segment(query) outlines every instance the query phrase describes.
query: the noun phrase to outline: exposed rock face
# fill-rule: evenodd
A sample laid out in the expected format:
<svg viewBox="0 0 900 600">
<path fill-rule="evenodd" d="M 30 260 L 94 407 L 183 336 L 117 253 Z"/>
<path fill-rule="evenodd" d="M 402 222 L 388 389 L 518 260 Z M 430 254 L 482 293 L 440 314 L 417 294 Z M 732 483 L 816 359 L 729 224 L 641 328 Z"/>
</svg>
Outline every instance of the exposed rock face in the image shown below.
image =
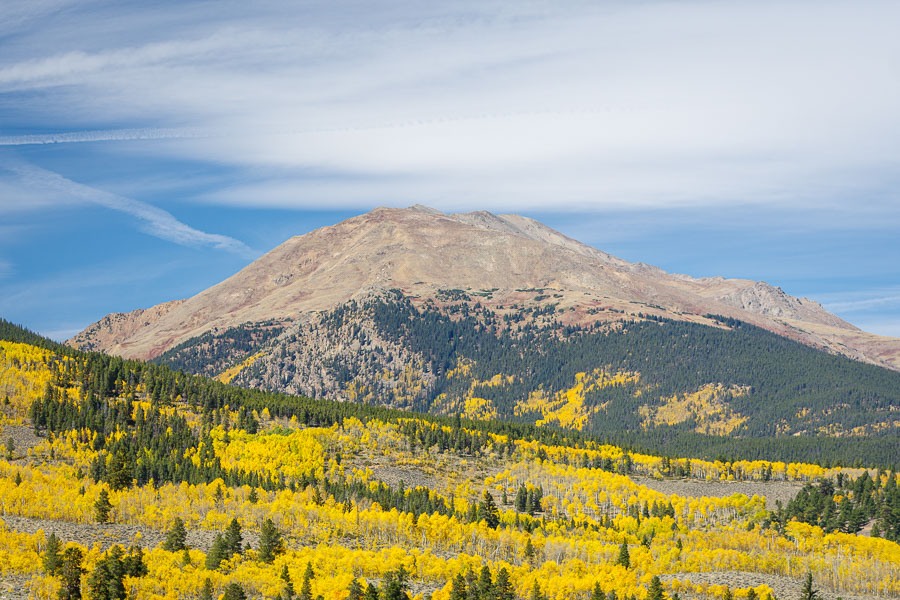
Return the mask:
<svg viewBox="0 0 900 600">
<path fill-rule="evenodd" d="M 547 289 L 561 308 L 572 309 L 559 320 L 573 324 L 632 317 L 636 312 L 704 323 L 702 315 L 710 313 L 744 320 L 810 345 L 900 370 L 900 340 L 865 333 L 826 311 L 815 301 L 795 298 L 766 283 L 740 279 L 698 278 L 668 273 L 646 264 L 627 262 L 565 236 L 532 219 L 516 215 L 494 215 L 485 211 L 451 215 L 420 206 L 407 209 L 378 208 L 372 212 L 290 239 L 224 281 L 190 298 L 132 312 L 111 314 L 68 341 L 70 345 L 142 359 L 153 358 L 181 342 L 204 333 L 250 322 L 301 320 L 308 315 L 381 290 L 396 289 L 420 298 L 436 297 L 440 290 L 468 289 L 486 303 L 501 306 L 518 301 L 524 289 Z M 598 317 L 597 307 L 610 309 Z"/>
<path fill-rule="evenodd" d="M 171 310 L 184 302 L 184 300 L 173 300 L 145 309 L 139 309 L 126 313 L 112 313 L 104 317 L 66 342 L 70 345 L 85 350 L 95 350 L 106 351 L 121 344 L 144 328 L 148 327 L 164 316 Z"/>
</svg>

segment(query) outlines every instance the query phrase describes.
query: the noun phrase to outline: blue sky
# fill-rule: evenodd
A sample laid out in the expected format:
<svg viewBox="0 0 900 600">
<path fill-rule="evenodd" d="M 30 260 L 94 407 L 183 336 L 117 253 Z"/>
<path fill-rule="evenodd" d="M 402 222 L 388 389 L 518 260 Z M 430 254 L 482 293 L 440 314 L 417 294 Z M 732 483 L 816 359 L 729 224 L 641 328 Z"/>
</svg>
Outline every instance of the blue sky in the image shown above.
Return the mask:
<svg viewBox="0 0 900 600">
<path fill-rule="evenodd" d="M 732 2 L 471 2 L 438 3 L 406 2 L 109 2 L 38 0 L 0 5 L 0 315 L 60 339 L 104 315 L 189 296 L 223 279 L 287 238 L 379 206 L 421 203 L 448 211 L 483 209 L 526 214 L 615 255 L 696 276 L 719 275 L 760 279 L 814 299 L 854 324 L 879 334 L 900 336 L 900 40 L 895 33 L 900 7 L 896 2 Z"/>
</svg>

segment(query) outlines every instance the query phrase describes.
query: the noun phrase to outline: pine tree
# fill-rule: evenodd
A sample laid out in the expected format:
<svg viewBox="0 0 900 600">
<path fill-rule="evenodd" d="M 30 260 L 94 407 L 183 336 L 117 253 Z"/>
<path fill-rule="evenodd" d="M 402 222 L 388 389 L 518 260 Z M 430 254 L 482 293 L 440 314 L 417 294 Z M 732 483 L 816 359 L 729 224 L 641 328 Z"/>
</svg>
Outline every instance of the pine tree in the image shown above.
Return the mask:
<svg viewBox="0 0 900 600">
<path fill-rule="evenodd" d="M 206 557 L 205 566 L 206 570 L 217 570 L 223 560 L 227 559 L 226 552 L 226 543 L 221 533 L 217 534 L 211 547 Z"/>
<path fill-rule="evenodd" d="M 524 557 L 525 561 L 531 563 L 535 556 L 535 550 L 532 542 L 530 536 L 526 542 L 524 550 Z"/>
<path fill-rule="evenodd" d="M 813 588 L 813 578 L 811 572 L 809 572 L 806 577 L 801 593 L 800 600 L 816 600 L 820 597 L 818 591 Z"/>
<path fill-rule="evenodd" d="M 82 565 L 83 554 L 79 547 L 70 547 L 65 550 L 62 556 L 59 574 L 61 581 L 61 585 L 58 596 L 59 600 L 81 600 L 81 577 L 84 572 Z"/>
<path fill-rule="evenodd" d="M 518 512 L 525 512 L 527 504 L 527 491 L 523 483 L 518 489 L 515 500 L 515 507 Z"/>
<path fill-rule="evenodd" d="M 623 541 L 622 545 L 621 545 L 619 554 L 615 564 L 620 565 L 626 568 L 630 568 L 630 556 L 627 543 L 626 541 Z"/>
<path fill-rule="evenodd" d="M 486 489 L 483 494 L 483 498 L 479 506 L 478 511 L 480 519 L 485 521 L 488 527 L 492 529 L 496 529 L 500 522 L 499 512 L 492 495 Z"/>
<path fill-rule="evenodd" d="M 283 592 L 281 597 L 285 600 L 292 600 L 295 595 L 295 591 L 291 577 L 288 570 L 287 565 L 284 565 L 281 572 L 280 577 L 285 583 L 285 588 Z"/>
<path fill-rule="evenodd" d="M 59 539 L 53 531 L 47 540 L 43 561 L 43 565 L 45 572 L 49 575 L 57 575 L 61 566 L 61 560 L 60 551 L 62 546 Z"/>
<path fill-rule="evenodd" d="M 477 593 L 479 600 L 491 600 L 491 595 L 493 588 L 493 584 L 491 572 L 488 566 L 482 566 L 477 584 Z"/>
<path fill-rule="evenodd" d="M 665 600 L 666 597 L 661 580 L 658 576 L 653 576 L 649 587 L 648 588 L 648 593 L 647 600 Z M 727 598 L 723 600 L 731 600 Z"/>
<path fill-rule="evenodd" d="M 95 518 L 98 523 L 107 523 L 110 519 L 110 513 L 112 506 L 109 499 L 109 495 L 105 488 L 100 491 L 98 499 L 94 505 L 95 511 Z"/>
<path fill-rule="evenodd" d="M 367 583 L 366 591 L 364 596 L 364 600 L 379 600 L 379 593 L 376 587 L 371 583 Z"/>
<path fill-rule="evenodd" d="M 123 451 L 120 450 L 112 455 L 108 466 L 106 479 L 110 486 L 114 491 L 130 487 L 132 483 L 132 477 L 126 457 Z"/>
<path fill-rule="evenodd" d="M 184 521 L 180 517 L 176 517 L 167 533 L 167 537 L 162 546 L 164 550 L 172 552 L 182 551 L 187 549 L 186 543 L 187 533 Z"/>
<path fill-rule="evenodd" d="M 461 573 L 458 573 L 453 579 L 451 583 L 451 590 L 449 600 L 467 600 L 467 588 L 465 578 Z"/>
<path fill-rule="evenodd" d="M 224 589 L 223 600 L 247 600 L 247 597 L 242 587 L 235 583 L 229 583 Z"/>
<path fill-rule="evenodd" d="M 515 600 L 515 594 L 507 569 L 504 567 L 499 570 L 494 586 L 494 591 L 493 596 L 494 600 Z"/>
<path fill-rule="evenodd" d="M 238 522 L 237 518 L 233 518 L 229 524 L 224 537 L 226 558 L 231 558 L 233 555 L 242 553 L 242 536 L 240 523 Z"/>
<path fill-rule="evenodd" d="M 214 600 L 214 595 L 213 586 L 211 581 L 209 577 L 205 578 L 201 592 L 200 600 Z"/>
<path fill-rule="evenodd" d="M 408 600 L 410 596 L 406 593 L 407 585 L 408 575 L 404 567 L 400 566 L 394 571 L 387 574 L 382 582 L 382 588 L 380 594 L 380 600 Z"/>
<path fill-rule="evenodd" d="M 546 596 L 542 592 L 540 587 L 537 581 L 535 581 L 532 588 L 530 593 L 529 600 L 546 600 Z"/>
<path fill-rule="evenodd" d="M 308 561 L 304 576 L 303 581 L 299 595 L 299 600 L 312 600 L 312 587 L 311 582 L 314 577 L 314 573 L 311 565 Z"/>
<path fill-rule="evenodd" d="M 591 595 L 590 600 L 608 600 L 605 593 L 600 585 L 599 581 L 596 582 Z"/>
<path fill-rule="evenodd" d="M 259 559 L 264 562 L 271 563 L 274 559 L 276 555 L 284 551 L 284 546 L 282 536 L 271 519 L 266 519 L 261 528 L 259 546 Z"/>
<path fill-rule="evenodd" d="M 358 578 L 354 577 L 348 589 L 348 595 L 346 600 L 363 600 L 363 598 L 365 591 L 363 587 Z"/>
<path fill-rule="evenodd" d="M 87 580 L 90 600 L 123 600 L 126 596 L 123 580 L 126 574 L 123 562 L 123 553 L 120 546 L 114 545 L 97 563 Z"/>
</svg>

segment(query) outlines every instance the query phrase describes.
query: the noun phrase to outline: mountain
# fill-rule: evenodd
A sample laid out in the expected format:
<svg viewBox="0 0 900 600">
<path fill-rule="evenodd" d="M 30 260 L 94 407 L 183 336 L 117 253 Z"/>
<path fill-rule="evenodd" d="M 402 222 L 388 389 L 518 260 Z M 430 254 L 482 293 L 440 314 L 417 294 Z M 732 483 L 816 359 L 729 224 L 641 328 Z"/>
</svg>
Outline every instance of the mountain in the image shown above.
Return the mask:
<svg viewBox="0 0 900 600">
<path fill-rule="evenodd" d="M 235 275 L 189 299 L 104 318 L 67 342 L 72 346 L 158 362 L 246 386 L 476 417 L 500 417 L 600 431 L 615 424 L 645 430 L 660 427 L 703 433 L 766 435 L 783 433 L 870 434 L 896 430 L 900 374 L 884 369 L 900 370 L 900 340 L 875 336 L 846 323 L 812 300 L 793 297 L 769 284 L 742 279 L 694 278 L 623 260 L 581 243 L 526 217 L 483 212 L 448 215 L 417 205 L 408 209 L 383 208 L 288 240 Z"/>
</svg>

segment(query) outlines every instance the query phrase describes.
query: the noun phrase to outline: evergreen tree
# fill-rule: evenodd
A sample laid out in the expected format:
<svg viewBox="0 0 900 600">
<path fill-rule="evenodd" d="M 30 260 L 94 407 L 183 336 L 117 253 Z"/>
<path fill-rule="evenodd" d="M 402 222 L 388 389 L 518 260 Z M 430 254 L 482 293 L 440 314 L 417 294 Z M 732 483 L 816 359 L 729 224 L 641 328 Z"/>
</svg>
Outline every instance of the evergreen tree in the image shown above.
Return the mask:
<svg viewBox="0 0 900 600">
<path fill-rule="evenodd" d="M 620 565 L 626 568 L 630 568 L 630 556 L 627 543 L 626 541 L 623 541 L 615 564 Z"/>
<path fill-rule="evenodd" d="M 491 600 L 493 585 L 492 576 L 489 567 L 485 565 L 482 567 L 477 584 L 477 593 L 479 600 Z"/>
<path fill-rule="evenodd" d="M 221 533 L 217 534 L 211 547 L 206 557 L 205 566 L 206 570 L 217 570 L 223 560 L 227 559 L 226 543 Z"/>
<path fill-rule="evenodd" d="M 515 595 L 513 587 L 509 577 L 509 573 L 505 567 L 502 567 L 499 571 L 494 586 L 493 600 L 515 600 Z"/>
<path fill-rule="evenodd" d="M 135 577 L 142 577 L 148 574 L 149 570 L 144 560 L 143 548 L 132 546 L 129 550 L 128 554 L 122 559 L 125 573 L 126 576 Z"/>
<path fill-rule="evenodd" d="M 518 512 L 525 512 L 527 504 L 527 492 L 526 488 L 523 483 L 518 489 L 515 500 L 515 507 Z"/>
<path fill-rule="evenodd" d="M 363 600 L 364 595 L 365 591 L 363 587 L 358 578 L 354 577 L 348 589 L 348 593 L 347 600 Z"/>
<path fill-rule="evenodd" d="M 201 592 L 200 600 L 214 600 L 214 595 L 213 586 L 211 580 L 207 577 L 204 582 Z"/>
<path fill-rule="evenodd" d="M 112 506 L 109 499 L 109 495 L 105 488 L 100 491 L 97 501 L 94 506 L 95 510 L 95 518 L 98 523 L 107 523 L 110 519 L 110 513 Z"/>
<path fill-rule="evenodd" d="M 532 588 L 530 593 L 529 600 L 547 600 L 546 596 L 542 592 L 540 587 L 537 581 L 535 581 Z"/>
<path fill-rule="evenodd" d="M 801 593 L 800 600 L 818 600 L 820 597 L 818 591 L 813 588 L 813 578 L 811 572 L 809 572 L 806 577 Z"/>
<path fill-rule="evenodd" d="M 486 489 L 483 494 L 483 497 L 478 509 L 480 519 L 485 521 L 488 527 L 492 529 L 496 529 L 500 522 L 499 512 L 492 495 Z"/>
<path fill-rule="evenodd" d="M 590 600 L 608 600 L 605 593 L 600 585 L 599 581 L 596 582 L 591 595 Z"/>
<path fill-rule="evenodd" d="M 535 550 L 531 539 L 532 538 L 528 537 L 526 543 L 524 550 L 524 557 L 525 561 L 531 563 L 535 556 Z"/>
<path fill-rule="evenodd" d="M 376 587 L 371 583 L 367 583 L 366 591 L 364 596 L 364 600 L 379 600 L 379 593 Z"/>
<path fill-rule="evenodd" d="M 241 586 L 235 583 L 229 583 L 224 589 L 223 600 L 247 600 L 246 594 Z"/>
<path fill-rule="evenodd" d="M 394 571 L 387 573 L 382 582 L 382 588 L 380 592 L 380 600 L 408 600 L 409 596 L 406 591 L 408 583 L 408 575 L 404 567 L 400 566 Z"/>
<path fill-rule="evenodd" d="M 449 600 L 467 600 L 467 588 L 465 578 L 461 573 L 458 573 L 453 579 L 451 583 L 451 590 Z"/>
<path fill-rule="evenodd" d="M 53 531 L 47 540 L 43 561 L 43 565 L 45 572 L 49 575 L 57 575 L 61 567 L 61 558 L 60 553 L 62 546 L 59 539 Z"/>
<path fill-rule="evenodd" d="M 69 547 L 63 552 L 59 574 L 61 581 L 61 585 L 58 596 L 59 600 L 81 600 L 81 577 L 84 572 L 82 565 L 83 554 L 79 547 Z"/>
<path fill-rule="evenodd" d="M 226 558 L 230 558 L 235 554 L 240 554 L 242 550 L 242 536 L 240 523 L 238 522 L 237 518 L 233 518 L 229 524 L 224 536 Z"/>
<path fill-rule="evenodd" d="M 274 559 L 276 555 L 284 551 L 284 545 L 282 537 L 280 533 L 271 519 L 266 519 L 261 528 L 259 546 L 259 559 L 264 562 L 271 563 Z"/>
<path fill-rule="evenodd" d="M 647 600 L 665 600 L 666 596 L 661 580 L 658 576 L 653 576 L 649 587 L 648 588 L 648 593 Z M 723 600 L 731 600 L 726 598 Z"/>
<path fill-rule="evenodd" d="M 312 600 L 312 586 L 311 582 L 314 577 L 314 573 L 311 565 L 308 561 L 301 587 L 301 590 L 298 597 L 301 600 Z"/>
<path fill-rule="evenodd" d="M 130 470 L 124 451 L 120 450 L 111 456 L 107 470 L 106 480 L 114 491 L 130 487 L 132 483 L 132 477 Z"/>
<path fill-rule="evenodd" d="M 162 545 L 163 549 L 172 552 L 182 551 L 187 549 L 186 543 L 187 535 L 186 527 L 184 522 L 180 517 L 176 517 L 167 533 L 166 539 Z"/>
<path fill-rule="evenodd" d="M 122 558 L 123 553 L 120 546 L 114 545 L 97 563 L 87 580 L 90 600 L 124 600 L 126 593 L 123 582 L 125 575 L 125 570 Z"/>
</svg>

